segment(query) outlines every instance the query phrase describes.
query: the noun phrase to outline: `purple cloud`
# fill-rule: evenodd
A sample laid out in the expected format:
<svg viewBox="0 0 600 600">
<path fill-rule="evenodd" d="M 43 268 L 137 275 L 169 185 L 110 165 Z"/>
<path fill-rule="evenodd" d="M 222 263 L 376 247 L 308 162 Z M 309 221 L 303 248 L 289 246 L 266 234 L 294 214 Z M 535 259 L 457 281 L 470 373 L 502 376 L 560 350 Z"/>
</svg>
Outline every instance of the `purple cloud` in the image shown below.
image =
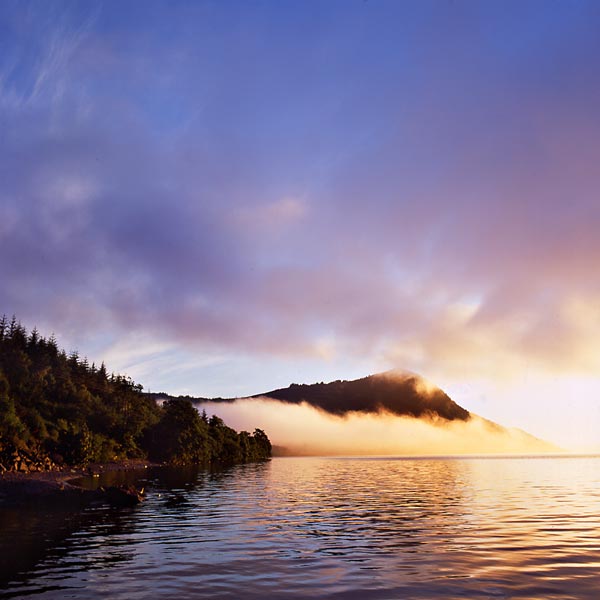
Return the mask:
<svg viewBox="0 0 600 600">
<path fill-rule="evenodd" d="M 600 250 L 597 158 L 600 154 L 597 81 L 594 75 L 598 41 L 589 24 L 596 6 L 558 7 L 553 17 L 537 3 L 498 19 L 499 4 L 488 9 L 466 2 L 454 7 L 358 3 L 320 7 L 313 20 L 296 4 L 289 15 L 275 4 L 259 9 L 181 5 L 170 11 L 165 3 L 133 4 L 121 14 L 112 3 L 89 15 L 84 7 L 55 4 L 45 13 L 36 5 L 5 5 L 5 60 L 0 64 L 0 308 L 33 324 L 87 331 L 144 331 L 186 344 L 210 343 L 234 351 L 279 356 L 318 356 L 326 345 L 331 352 L 382 356 L 405 361 L 413 349 L 412 368 L 432 363 L 454 365 L 454 353 L 526 356 L 544 368 L 591 371 L 600 366 L 589 350 L 600 329 L 594 310 L 600 295 L 600 281 L 594 274 Z M 27 38 L 37 42 L 25 52 Z"/>
</svg>

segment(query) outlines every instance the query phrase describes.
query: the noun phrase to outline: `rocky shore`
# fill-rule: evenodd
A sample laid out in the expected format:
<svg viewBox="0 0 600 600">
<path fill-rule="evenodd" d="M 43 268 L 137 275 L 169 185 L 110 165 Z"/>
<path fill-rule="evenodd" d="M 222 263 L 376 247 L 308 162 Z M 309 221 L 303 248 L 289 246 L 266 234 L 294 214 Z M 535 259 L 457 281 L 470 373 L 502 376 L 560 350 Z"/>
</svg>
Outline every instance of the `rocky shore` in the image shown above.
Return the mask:
<svg viewBox="0 0 600 600">
<path fill-rule="evenodd" d="M 135 496 L 140 500 L 138 490 L 112 487 L 95 490 L 85 489 L 76 483 L 79 479 L 113 471 L 119 471 L 141 469 L 158 465 L 141 460 L 133 459 L 116 462 L 91 464 L 83 468 L 58 467 L 54 464 L 50 470 L 18 470 L 4 471 L 0 476 L 0 509 L 4 506 L 16 506 L 34 503 L 70 503 L 83 506 L 94 501 L 106 501 L 112 504 L 119 504 L 121 500 L 123 505 L 127 505 L 128 495 L 132 501 Z"/>
<path fill-rule="evenodd" d="M 43 454 L 35 453 L 22 449 L 18 449 L 12 445 L 9 447 L 0 445 L 0 476 L 9 473 L 24 473 L 54 471 L 58 471 L 62 468 L 48 456 Z"/>
</svg>

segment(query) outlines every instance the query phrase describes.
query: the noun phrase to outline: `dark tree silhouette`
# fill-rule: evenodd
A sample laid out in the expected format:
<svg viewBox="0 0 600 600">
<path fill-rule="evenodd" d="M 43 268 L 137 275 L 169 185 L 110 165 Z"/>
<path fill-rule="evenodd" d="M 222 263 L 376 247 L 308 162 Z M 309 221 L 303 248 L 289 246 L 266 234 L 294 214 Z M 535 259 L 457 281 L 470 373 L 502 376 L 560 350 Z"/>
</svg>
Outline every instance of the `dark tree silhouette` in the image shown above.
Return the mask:
<svg viewBox="0 0 600 600">
<path fill-rule="evenodd" d="M 14 457 L 21 451 L 38 457 L 43 464 L 80 464 L 150 456 L 158 460 L 180 464 L 188 463 L 233 462 L 264 459 L 270 456 L 270 448 L 261 435 L 239 434 L 227 426 L 217 417 L 207 418 L 205 413 L 201 416 L 189 401 L 166 402 L 162 407 L 130 378 L 120 375 L 109 375 L 103 362 L 98 369 L 85 358 L 81 360 L 76 350 L 68 355 L 58 348 L 54 335 L 45 340 L 34 327 L 30 335 L 14 316 L 9 323 L 3 315 L 0 319 L 0 467 L 12 469 L 16 463 Z"/>
</svg>

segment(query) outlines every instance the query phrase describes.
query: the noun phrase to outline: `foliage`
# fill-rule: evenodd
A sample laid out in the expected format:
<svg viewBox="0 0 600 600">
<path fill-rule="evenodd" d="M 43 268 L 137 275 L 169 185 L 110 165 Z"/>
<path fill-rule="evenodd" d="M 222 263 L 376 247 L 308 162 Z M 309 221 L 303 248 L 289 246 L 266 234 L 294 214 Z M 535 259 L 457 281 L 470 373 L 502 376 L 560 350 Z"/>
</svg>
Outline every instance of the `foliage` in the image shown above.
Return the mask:
<svg viewBox="0 0 600 600">
<path fill-rule="evenodd" d="M 163 404 L 162 416 L 158 424 L 150 430 L 147 445 L 152 458 L 177 464 L 204 463 L 217 463 L 227 464 L 267 459 L 271 454 L 271 446 L 267 436 L 258 428 L 253 435 L 243 431 L 239 433 L 229 427 L 216 415 L 208 419 L 204 412 L 201 416 L 189 399 L 172 398 Z"/>
<path fill-rule="evenodd" d="M 200 416 L 189 400 L 169 400 L 161 407 L 150 397 L 142 393 L 142 387 L 127 377 L 108 373 L 104 364 L 98 368 L 74 352 L 69 355 L 59 349 L 53 336 L 46 340 L 35 329 L 30 333 L 14 318 L 9 322 L 3 316 L 0 320 L 0 449 L 21 448 L 51 456 L 55 462 L 73 465 L 149 456 L 154 459 L 179 464 L 219 461 L 225 463 L 264 459 L 270 457 L 270 444 L 264 432 L 257 430 L 252 436 L 245 432 L 238 434 L 216 417 Z"/>
</svg>

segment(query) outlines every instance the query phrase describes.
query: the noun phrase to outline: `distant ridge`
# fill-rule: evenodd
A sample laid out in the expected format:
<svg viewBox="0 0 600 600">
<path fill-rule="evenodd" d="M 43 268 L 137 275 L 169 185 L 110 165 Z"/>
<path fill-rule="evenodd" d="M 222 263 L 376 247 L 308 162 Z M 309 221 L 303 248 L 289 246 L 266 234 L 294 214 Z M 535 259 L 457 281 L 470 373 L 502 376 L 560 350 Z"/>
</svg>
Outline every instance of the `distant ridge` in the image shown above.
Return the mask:
<svg viewBox="0 0 600 600">
<path fill-rule="evenodd" d="M 394 415 L 411 419 L 425 427 L 430 426 L 434 428 L 418 430 L 422 434 L 426 433 L 427 443 L 431 449 L 425 451 L 436 454 L 491 454 L 515 454 L 563 452 L 560 448 L 519 429 L 508 428 L 470 412 L 456 403 L 443 391 L 416 374 L 399 370 L 392 370 L 349 381 L 339 380 L 327 383 L 297 384 L 248 397 L 228 398 L 202 398 L 185 396 L 200 408 L 205 404 L 209 410 L 215 410 L 215 405 L 240 403 L 246 406 L 255 402 L 257 409 L 275 419 L 280 407 L 284 415 L 286 406 L 308 406 L 327 414 L 343 418 L 347 417 L 354 424 L 359 415 Z M 421 441 L 410 433 L 417 430 L 399 429 L 401 437 L 372 440 L 366 445 L 358 447 L 349 439 L 346 444 L 326 439 L 313 440 L 312 432 L 299 422 L 300 439 L 287 429 L 288 437 L 274 443 L 273 454 L 277 456 L 323 454 L 415 454 L 414 447 L 422 448 Z M 166 394 L 148 394 L 159 402 L 172 398 Z M 264 400 L 272 403 L 266 409 Z M 278 425 L 270 425 L 277 433 Z M 438 437 L 430 437 L 434 429 Z M 279 427 L 286 428 L 285 420 Z"/>
<path fill-rule="evenodd" d="M 340 380 L 328 383 L 302 384 L 293 384 L 286 388 L 279 389 L 251 397 L 266 397 L 289 403 L 297 404 L 303 402 L 336 415 L 343 415 L 351 411 L 374 413 L 382 410 L 398 415 L 405 415 L 415 417 L 440 417 L 447 420 L 469 420 L 470 413 L 456 403 L 440 389 L 427 383 L 424 379 L 417 375 L 396 370 L 392 370 L 351 381 Z"/>
<path fill-rule="evenodd" d="M 303 402 L 335 415 L 342 416 L 352 411 L 367 413 L 376 413 L 383 410 L 393 414 L 417 417 L 436 417 L 448 420 L 468 420 L 471 413 L 456 403 L 441 389 L 431 385 L 418 375 L 398 370 L 392 370 L 351 381 L 339 380 L 328 383 L 300 384 L 292 384 L 288 387 L 250 396 L 250 398 L 269 398 L 292 404 L 299 404 Z M 193 402 L 201 404 L 208 402 L 234 402 L 238 398 L 200 398 L 189 397 Z M 166 394 L 152 394 L 158 400 L 171 398 Z"/>
</svg>

